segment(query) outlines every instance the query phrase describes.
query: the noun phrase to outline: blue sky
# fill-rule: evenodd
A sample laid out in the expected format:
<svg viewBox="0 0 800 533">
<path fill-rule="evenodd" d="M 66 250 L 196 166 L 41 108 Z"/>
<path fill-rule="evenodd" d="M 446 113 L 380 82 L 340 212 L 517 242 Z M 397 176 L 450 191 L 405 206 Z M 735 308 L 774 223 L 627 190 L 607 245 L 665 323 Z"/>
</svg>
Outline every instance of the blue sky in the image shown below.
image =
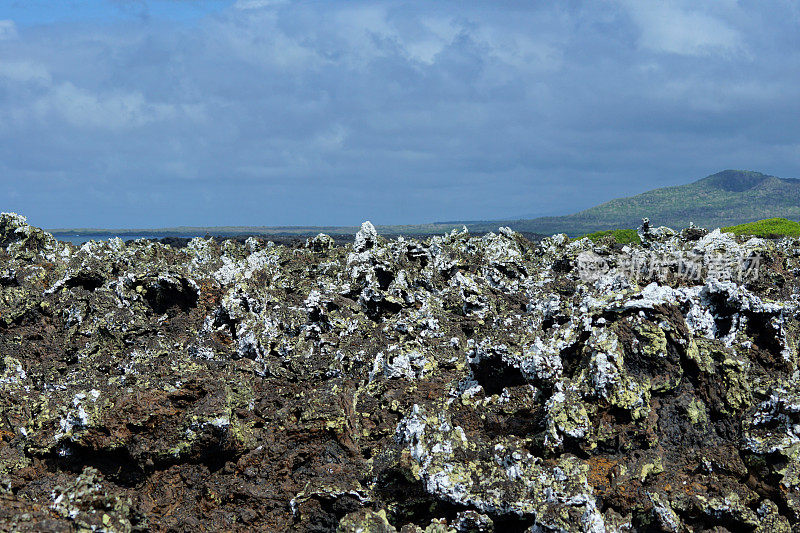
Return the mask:
<svg viewBox="0 0 800 533">
<path fill-rule="evenodd" d="M 213 13 L 235 5 L 235 0 L 163 0 L 151 1 L 129 0 L 4 0 L 1 13 L 5 19 L 12 20 L 19 26 L 34 26 L 46 24 L 61 24 L 82 21 L 90 21 L 101 25 L 113 22 L 160 20 L 182 23 L 193 23 Z"/>
<path fill-rule="evenodd" d="M 180 225 L 351 225 L 367 219 L 384 224 L 486 219 L 571 213 L 615 197 L 688 182 L 726 168 L 752 169 L 784 177 L 800 177 L 800 8 L 795 1 L 678 1 L 454 2 L 237 0 L 87 1 L 1 0 L 0 19 L 0 210 L 21 212 L 42 227 L 158 227 Z"/>
</svg>

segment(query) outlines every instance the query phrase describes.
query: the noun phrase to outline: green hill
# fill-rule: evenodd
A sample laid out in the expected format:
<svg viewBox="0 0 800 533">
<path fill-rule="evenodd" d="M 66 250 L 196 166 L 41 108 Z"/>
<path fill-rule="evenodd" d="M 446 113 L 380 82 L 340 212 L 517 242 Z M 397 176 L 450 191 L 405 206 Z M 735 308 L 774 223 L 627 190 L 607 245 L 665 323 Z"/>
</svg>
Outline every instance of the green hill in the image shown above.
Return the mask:
<svg viewBox="0 0 800 533">
<path fill-rule="evenodd" d="M 774 217 L 800 220 L 800 180 L 780 178 L 756 172 L 736 170 L 726 170 L 689 184 L 657 189 L 631 197 L 616 199 L 572 215 L 513 221 L 506 223 L 516 230 L 548 234 L 559 232 L 577 235 L 613 228 L 636 228 L 646 216 L 656 225 L 664 225 L 676 228 L 687 227 L 691 221 L 699 226 L 713 228 L 744 223 L 749 221 Z"/>
</svg>

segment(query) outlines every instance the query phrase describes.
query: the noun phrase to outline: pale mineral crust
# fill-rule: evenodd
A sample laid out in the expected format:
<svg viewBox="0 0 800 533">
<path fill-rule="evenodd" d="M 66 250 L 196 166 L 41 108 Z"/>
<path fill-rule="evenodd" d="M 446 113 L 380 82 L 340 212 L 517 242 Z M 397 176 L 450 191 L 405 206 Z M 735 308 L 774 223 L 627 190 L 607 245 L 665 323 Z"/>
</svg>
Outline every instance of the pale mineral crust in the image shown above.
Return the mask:
<svg viewBox="0 0 800 533">
<path fill-rule="evenodd" d="M 335 531 L 347 532 L 738 531 L 800 531 L 800 374 L 798 370 L 799 240 L 746 240 L 693 227 L 682 232 L 642 225 L 643 245 L 627 246 L 554 236 L 536 244 L 506 228 L 478 238 L 462 231 L 423 240 L 385 240 L 366 222 L 350 245 L 338 246 L 326 235 L 309 238 L 304 246 L 279 246 L 253 237 L 244 243 L 195 238 L 183 249 L 148 241 L 63 244 L 14 213 L 1 215 L 0 228 L 0 529 L 12 531 Z M 748 276 L 724 275 L 718 259 L 745 260 Z M 700 268 L 689 276 L 677 257 L 695 257 Z M 653 256 L 661 259 L 634 272 L 622 267 Z"/>
</svg>

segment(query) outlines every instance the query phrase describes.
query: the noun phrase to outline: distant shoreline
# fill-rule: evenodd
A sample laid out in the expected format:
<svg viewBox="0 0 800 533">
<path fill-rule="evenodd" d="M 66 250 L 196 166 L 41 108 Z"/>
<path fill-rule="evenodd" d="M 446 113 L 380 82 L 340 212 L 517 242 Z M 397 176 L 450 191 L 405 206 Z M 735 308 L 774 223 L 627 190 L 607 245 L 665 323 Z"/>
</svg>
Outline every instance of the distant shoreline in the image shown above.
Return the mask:
<svg viewBox="0 0 800 533">
<path fill-rule="evenodd" d="M 348 235 L 353 236 L 359 230 L 359 226 L 224 226 L 202 227 L 180 226 L 168 228 L 118 228 L 114 229 L 100 228 L 66 228 L 44 229 L 55 236 L 77 235 L 118 236 L 122 238 L 129 236 L 149 235 L 158 237 L 209 236 L 252 235 L 301 236 L 312 236 L 322 233 L 333 235 Z M 462 228 L 465 223 L 433 223 L 414 225 L 393 225 L 375 226 L 379 233 L 418 235 L 439 234 Z M 468 226 L 475 223 L 467 223 Z"/>
<path fill-rule="evenodd" d="M 79 245 L 89 241 L 106 241 L 117 237 L 125 241 L 140 239 L 146 239 L 180 247 L 185 246 L 191 239 L 199 237 L 209 237 L 219 240 L 232 240 L 243 241 L 251 237 L 272 241 L 278 244 L 291 245 L 304 242 L 307 238 L 312 237 L 320 233 L 325 233 L 332 237 L 335 243 L 339 245 L 352 242 L 357 229 L 352 232 L 341 232 L 324 231 L 328 228 L 321 228 L 323 231 L 289 233 L 261 232 L 235 232 L 209 231 L 192 233 L 188 232 L 135 232 L 131 231 L 117 232 L 111 230 L 90 232 L 72 231 L 49 231 L 57 240 Z M 392 227 L 390 232 L 378 230 L 380 235 L 387 239 L 395 239 L 399 237 L 422 239 L 449 233 L 445 228 L 440 231 L 423 232 L 397 232 L 396 227 Z M 539 241 L 544 235 L 527 232 L 520 232 L 524 237 L 531 241 Z M 481 236 L 490 232 L 479 229 L 470 229 L 470 234 L 474 236 Z M 458 229 L 464 228 L 462 224 Z"/>
</svg>

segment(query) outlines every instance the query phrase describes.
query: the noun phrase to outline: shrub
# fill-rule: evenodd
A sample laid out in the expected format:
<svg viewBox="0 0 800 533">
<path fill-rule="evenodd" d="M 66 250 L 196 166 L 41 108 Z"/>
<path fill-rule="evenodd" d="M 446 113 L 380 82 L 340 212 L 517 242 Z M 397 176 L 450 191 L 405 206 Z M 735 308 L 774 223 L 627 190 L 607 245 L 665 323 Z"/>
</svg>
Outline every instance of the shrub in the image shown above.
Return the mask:
<svg viewBox="0 0 800 533">
<path fill-rule="evenodd" d="M 593 242 L 597 242 L 601 239 L 607 236 L 612 236 L 617 243 L 622 244 L 640 243 L 641 241 L 635 229 L 615 229 L 613 230 L 607 230 L 590 233 L 583 236 L 590 238 Z"/>
<path fill-rule="evenodd" d="M 750 235 L 765 238 L 775 238 L 783 236 L 790 236 L 795 237 L 800 236 L 800 223 L 783 218 L 772 218 L 723 228 L 720 228 L 725 232 L 730 232 L 739 235 Z"/>
</svg>

